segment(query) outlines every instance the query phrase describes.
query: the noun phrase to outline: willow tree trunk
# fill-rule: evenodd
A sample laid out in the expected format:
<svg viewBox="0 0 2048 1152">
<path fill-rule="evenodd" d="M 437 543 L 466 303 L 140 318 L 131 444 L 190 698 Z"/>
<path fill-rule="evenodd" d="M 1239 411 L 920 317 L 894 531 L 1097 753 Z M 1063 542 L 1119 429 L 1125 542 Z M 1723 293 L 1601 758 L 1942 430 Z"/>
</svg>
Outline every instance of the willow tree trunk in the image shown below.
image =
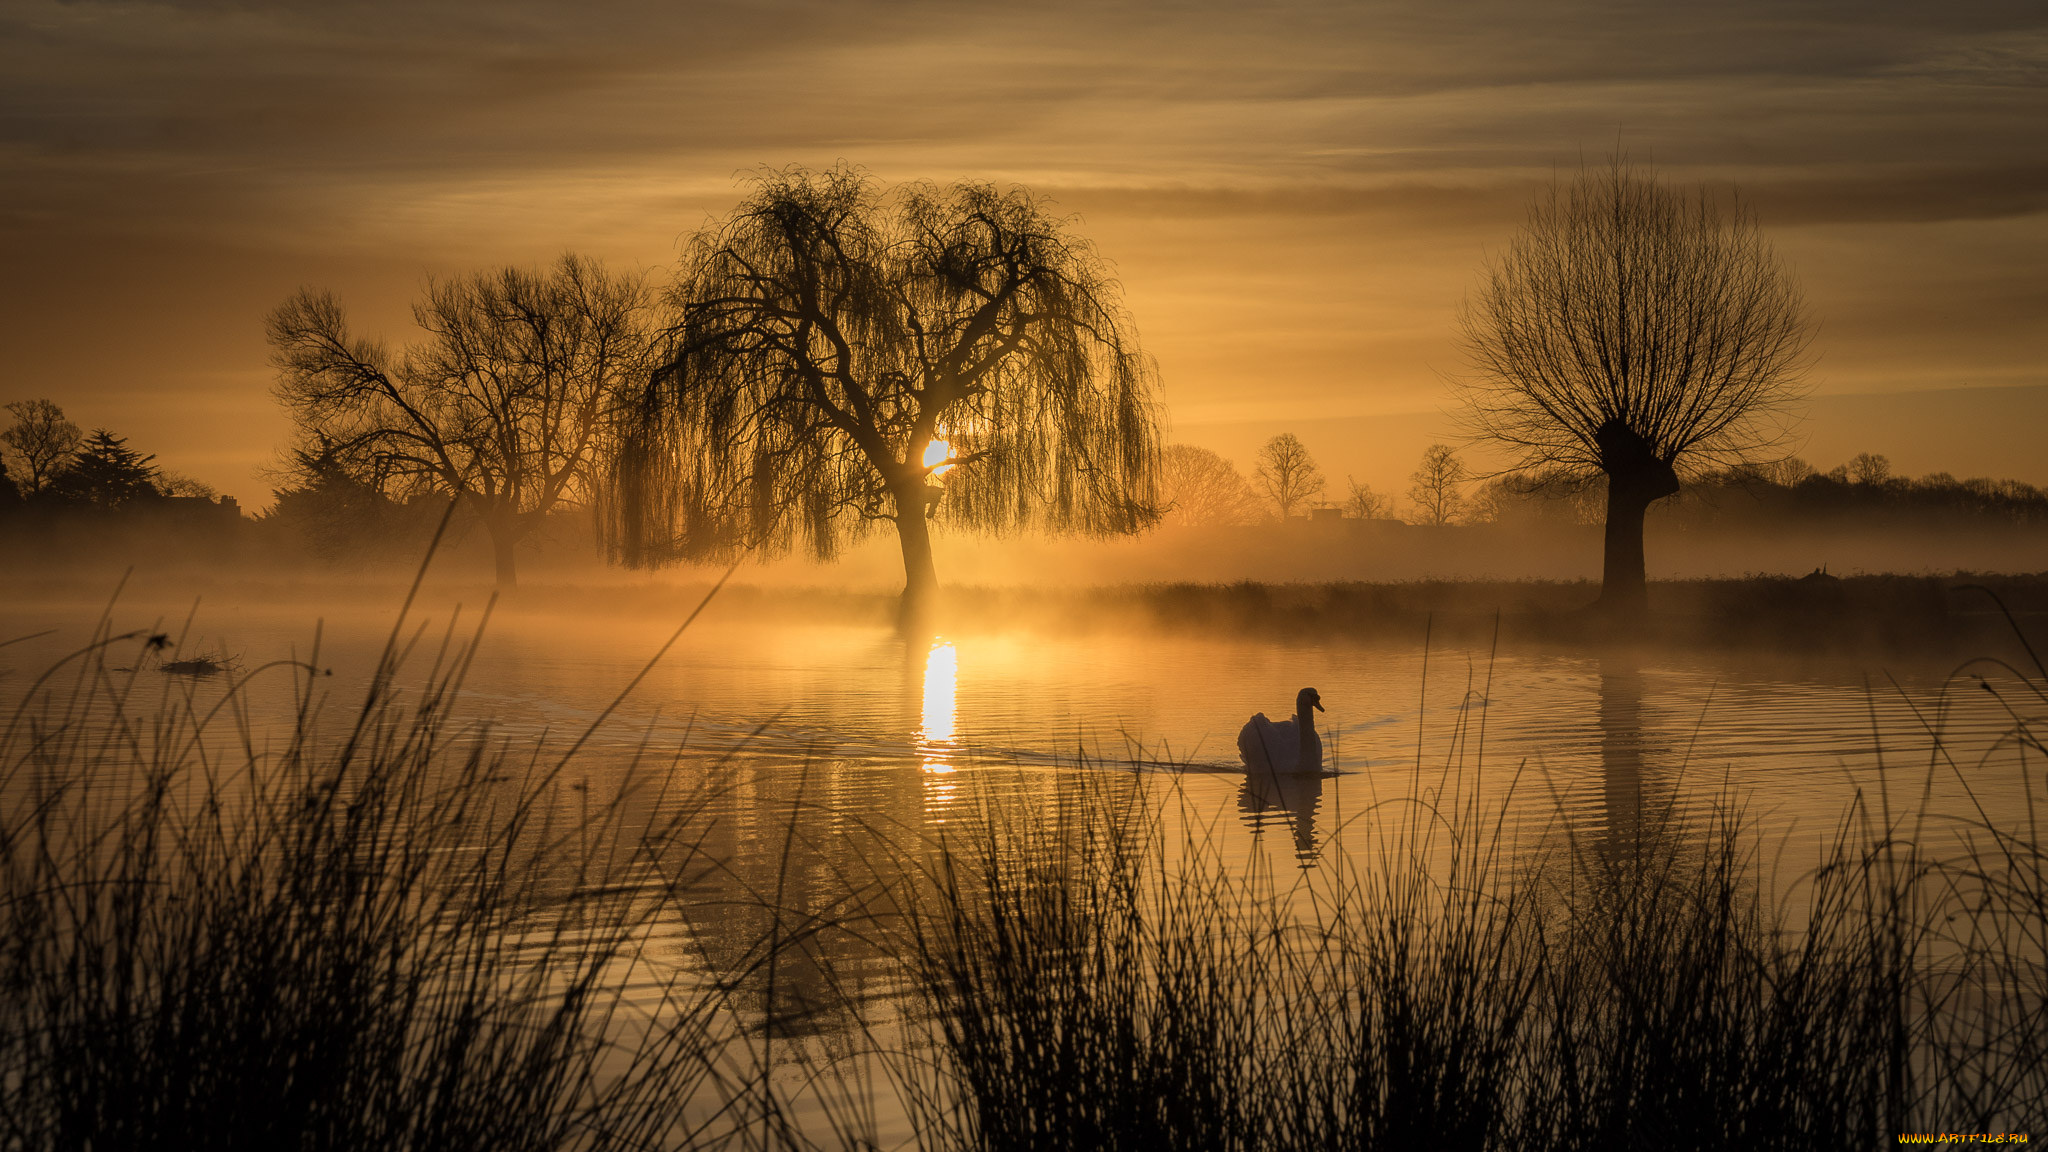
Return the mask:
<svg viewBox="0 0 2048 1152">
<path fill-rule="evenodd" d="M 906 613 L 928 607 L 938 587 L 928 516 L 932 494 L 919 479 L 915 484 L 899 487 L 894 493 L 897 510 L 895 520 L 905 567 L 906 581 L 902 603 Z"/>
</svg>

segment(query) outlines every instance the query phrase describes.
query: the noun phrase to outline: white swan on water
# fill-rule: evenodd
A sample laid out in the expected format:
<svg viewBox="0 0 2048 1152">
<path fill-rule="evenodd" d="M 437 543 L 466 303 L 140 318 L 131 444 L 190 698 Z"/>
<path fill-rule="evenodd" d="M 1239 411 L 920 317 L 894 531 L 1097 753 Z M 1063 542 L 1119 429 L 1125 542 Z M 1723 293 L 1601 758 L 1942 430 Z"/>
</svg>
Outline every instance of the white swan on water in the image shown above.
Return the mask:
<svg viewBox="0 0 2048 1152">
<path fill-rule="evenodd" d="M 1294 719 L 1273 722 L 1262 712 L 1253 715 L 1240 732 L 1238 742 L 1241 757 L 1248 770 L 1275 773 L 1322 773 L 1324 761 L 1322 741 L 1315 728 L 1314 712 L 1324 710 L 1317 690 L 1311 687 L 1299 690 Z"/>
</svg>

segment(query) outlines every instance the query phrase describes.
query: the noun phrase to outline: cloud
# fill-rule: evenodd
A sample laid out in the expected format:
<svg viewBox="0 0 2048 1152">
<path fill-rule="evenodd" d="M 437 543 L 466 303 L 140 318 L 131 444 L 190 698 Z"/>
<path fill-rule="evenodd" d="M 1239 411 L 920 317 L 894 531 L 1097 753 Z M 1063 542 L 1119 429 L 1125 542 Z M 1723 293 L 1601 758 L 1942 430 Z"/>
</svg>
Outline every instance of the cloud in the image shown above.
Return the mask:
<svg viewBox="0 0 2048 1152">
<path fill-rule="evenodd" d="M 1371 412 L 1423 402 L 1455 360 L 1448 323 L 1473 269 L 1514 230 L 1535 190 L 1620 143 L 1677 180 L 1737 186 L 1798 263 L 1839 344 L 1823 363 L 1842 380 L 2006 378 L 2043 352 L 2031 323 L 1994 301 L 2036 299 L 2048 173 L 2030 144 L 2048 113 L 2048 12 L 2038 4 L 1861 0 L 1345 2 L 963 3 L 953 0 L 271 3 L 0 0 L 0 245 L 22 284 L 74 276 L 59 263 L 131 278 L 130 308 L 175 300 L 137 330 L 176 330 L 189 376 L 231 393 L 263 375 L 247 285 L 226 286 L 220 267 L 247 267 L 258 285 L 355 282 L 387 294 L 361 306 L 402 318 L 407 287 L 425 272 L 544 258 L 572 245 L 645 267 L 670 259 L 676 237 L 736 200 L 735 175 L 763 165 L 860 163 L 884 177 L 1017 181 L 1056 195 L 1118 264 L 1143 328 L 1189 412 L 1232 413 L 1257 400 L 1293 411 Z M 109 397 L 153 364 L 145 345 L 78 358 L 79 343 L 107 326 L 82 285 L 4 327 L 13 375 Z M 1952 316 L 1956 298 L 1985 306 Z"/>
</svg>

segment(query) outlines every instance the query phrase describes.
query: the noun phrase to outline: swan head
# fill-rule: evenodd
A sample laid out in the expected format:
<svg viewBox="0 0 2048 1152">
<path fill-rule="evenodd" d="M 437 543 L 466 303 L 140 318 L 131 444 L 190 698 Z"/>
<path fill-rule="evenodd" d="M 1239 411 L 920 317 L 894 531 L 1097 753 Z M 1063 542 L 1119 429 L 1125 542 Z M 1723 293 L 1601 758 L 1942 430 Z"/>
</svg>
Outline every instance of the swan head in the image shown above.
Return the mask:
<svg viewBox="0 0 2048 1152">
<path fill-rule="evenodd" d="M 1325 711 L 1320 701 L 1319 693 L 1316 688 L 1308 687 L 1300 690 L 1297 697 L 1297 714 L 1306 716 L 1311 708 L 1317 711 Z"/>
</svg>

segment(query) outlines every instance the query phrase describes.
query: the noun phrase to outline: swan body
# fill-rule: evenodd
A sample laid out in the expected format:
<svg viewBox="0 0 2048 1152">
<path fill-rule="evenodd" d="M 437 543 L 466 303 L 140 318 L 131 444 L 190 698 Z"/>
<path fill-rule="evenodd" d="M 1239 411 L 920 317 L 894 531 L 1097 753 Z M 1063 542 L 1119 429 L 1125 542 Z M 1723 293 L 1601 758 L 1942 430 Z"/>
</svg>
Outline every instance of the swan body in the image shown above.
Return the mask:
<svg viewBox="0 0 2048 1152">
<path fill-rule="evenodd" d="M 1315 728 L 1314 712 L 1323 710 L 1317 689 L 1304 687 L 1298 694 L 1295 716 L 1291 719 L 1274 722 L 1262 712 L 1253 715 L 1240 732 L 1238 742 L 1241 758 L 1247 770 L 1268 773 L 1322 773 L 1324 760 L 1322 741 Z"/>
</svg>

